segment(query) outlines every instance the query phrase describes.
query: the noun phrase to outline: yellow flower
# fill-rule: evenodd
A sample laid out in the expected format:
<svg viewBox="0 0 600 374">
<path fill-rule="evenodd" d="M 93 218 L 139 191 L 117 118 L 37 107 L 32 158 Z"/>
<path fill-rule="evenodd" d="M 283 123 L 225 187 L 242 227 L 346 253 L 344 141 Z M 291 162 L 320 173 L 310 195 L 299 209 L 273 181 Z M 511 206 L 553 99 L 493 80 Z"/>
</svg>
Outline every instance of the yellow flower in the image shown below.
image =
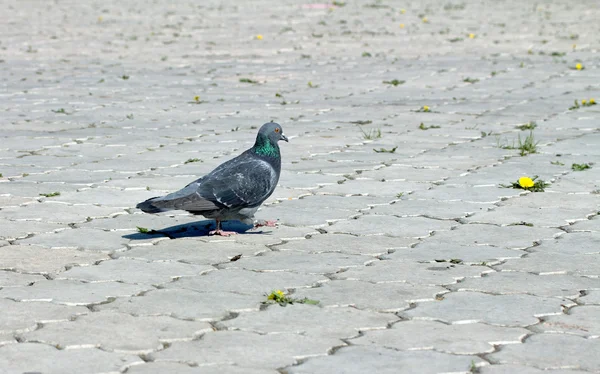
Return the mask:
<svg viewBox="0 0 600 374">
<path fill-rule="evenodd" d="M 588 100 L 583 99 L 582 101 L 581 99 L 581 104 L 584 105 L 586 105 L 587 101 Z"/>
<path fill-rule="evenodd" d="M 263 38 L 264 37 L 260 34 L 256 35 L 256 37 L 257 40 L 262 40 Z"/>
<path fill-rule="evenodd" d="M 406 12 L 406 10 L 404 9 L 402 9 L 400 10 L 401 14 L 405 14 Z"/>
<path fill-rule="evenodd" d="M 431 111 L 430 110 L 429 106 L 426 105 L 422 107 L 423 111 L 427 112 Z"/>
<path fill-rule="evenodd" d="M 423 17 L 422 20 L 423 23 L 428 23 L 429 22 L 427 18 L 428 17 Z"/>
<path fill-rule="evenodd" d="M 521 177 L 520 179 L 519 177 L 518 183 L 521 187 L 525 189 L 530 188 L 534 186 L 534 182 L 531 178 L 527 177 Z"/>
<path fill-rule="evenodd" d="M 589 100 L 589 104 L 593 105 L 596 104 L 595 100 L 594 98 L 590 98 Z"/>
<path fill-rule="evenodd" d="M 402 23 L 398 26 L 401 28 L 404 28 L 405 26 L 406 25 Z"/>
<path fill-rule="evenodd" d="M 583 69 L 583 65 L 581 63 L 577 63 L 575 67 L 577 70 L 581 70 Z"/>
<path fill-rule="evenodd" d="M 268 296 L 268 300 L 271 300 L 278 301 L 282 300 L 285 296 L 284 292 L 280 290 L 274 290 L 276 291 L 272 291 Z"/>
<path fill-rule="evenodd" d="M 199 96 L 194 96 L 194 100 L 195 102 L 199 102 L 200 98 Z"/>
<path fill-rule="evenodd" d="M 474 39 L 475 38 L 475 34 L 473 33 L 471 33 L 467 36 L 471 39 Z"/>
</svg>

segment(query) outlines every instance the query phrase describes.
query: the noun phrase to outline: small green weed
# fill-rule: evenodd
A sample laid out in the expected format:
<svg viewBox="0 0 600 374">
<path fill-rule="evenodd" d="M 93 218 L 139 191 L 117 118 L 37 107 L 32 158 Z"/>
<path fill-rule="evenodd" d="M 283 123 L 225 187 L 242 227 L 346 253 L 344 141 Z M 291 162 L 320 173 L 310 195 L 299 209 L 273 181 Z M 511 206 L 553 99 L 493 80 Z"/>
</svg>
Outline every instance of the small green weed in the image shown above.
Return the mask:
<svg viewBox="0 0 600 374">
<path fill-rule="evenodd" d="M 384 84 L 387 84 L 395 86 L 401 85 L 405 83 L 405 81 L 404 80 L 400 80 L 394 79 L 395 80 L 387 81 L 383 81 Z"/>
<path fill-rule="evenodd" d="M 47 198 L 52 197 L 59 196 L 62 194 L 59 192 L 54 192 L 50 193 L 41 193 L 39 194 L 40 196 L 49 197 Z"/>
<path fill-rule="evenodd" d="M 395 153 L 395 152 L 398 147 L 397 146 L 390 149 L 388 149 L 380 148 L 379 150 L 374 148 L 373 150 L 377 153 Z"/>
<path fill-rule="evenodd" d="M 581 164 L 573 163 L 571 167 L 573 171 L 583 171 L 591 168 L 591 164 L 585 163 Z"/>
<path fill-rule="evenodd" d="M 442 127 L 437 125 L 432 125 L 428 126 L 424 125 L 424 123 L 421 123 L 418 128 L 422 130 L 437 129 Z"/>
</svg>

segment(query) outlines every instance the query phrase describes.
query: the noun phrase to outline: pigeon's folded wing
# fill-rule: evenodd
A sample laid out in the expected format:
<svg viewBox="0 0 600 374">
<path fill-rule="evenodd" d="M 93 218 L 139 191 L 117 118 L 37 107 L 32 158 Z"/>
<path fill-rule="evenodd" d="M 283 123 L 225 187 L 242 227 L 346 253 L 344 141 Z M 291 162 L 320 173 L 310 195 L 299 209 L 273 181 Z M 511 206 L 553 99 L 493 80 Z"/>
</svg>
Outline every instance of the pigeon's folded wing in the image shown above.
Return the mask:
<svg viewBox="0 0 600 374">
<path fill-rule="evenodd" d="M 254 158 L 246 158 L 230 164 L 225 167 L 217 169 L 212 173 L 203 178 L 198 188 L 198 194 L 202 197 L 218 205 L 233 209 L 258 206 L 271 195 L 275 188 L 278 178 L 277 173 L 269 163 L 263 160 Z"/>
</svg>

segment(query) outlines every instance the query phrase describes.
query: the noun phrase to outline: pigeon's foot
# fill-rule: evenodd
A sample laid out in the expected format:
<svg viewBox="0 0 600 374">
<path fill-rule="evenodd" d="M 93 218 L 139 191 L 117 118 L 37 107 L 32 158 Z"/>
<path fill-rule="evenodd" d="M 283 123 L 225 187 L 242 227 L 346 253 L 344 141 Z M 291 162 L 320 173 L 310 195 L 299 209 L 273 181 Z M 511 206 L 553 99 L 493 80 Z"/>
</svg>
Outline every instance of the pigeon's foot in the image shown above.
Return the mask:
<svg viewBox="0 0 600 374">
<path fill-rule="evenodd" d="M 234 231 L 226 231 L 219 229 L 218 230 L 214 230 L 209 232 L 209 235 L 218 235 L 227 237 L 230 236 L 235 235 L 238 233 Z"/>
<path fill-rule="evenodd" d="M 276 227 L 277 225 L 277 221 L 273 220 L 259 220 L 255 222 L 254 227 L 255 228 L 266 226 L 267 227 Z"/>
</svg>

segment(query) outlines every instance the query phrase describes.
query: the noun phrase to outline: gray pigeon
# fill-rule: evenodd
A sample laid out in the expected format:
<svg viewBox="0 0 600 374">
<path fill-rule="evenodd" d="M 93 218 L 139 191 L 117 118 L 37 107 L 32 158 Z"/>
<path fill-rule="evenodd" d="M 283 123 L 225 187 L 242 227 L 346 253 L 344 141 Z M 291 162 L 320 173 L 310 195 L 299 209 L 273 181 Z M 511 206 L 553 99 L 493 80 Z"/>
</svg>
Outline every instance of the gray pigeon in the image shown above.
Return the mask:
<svg viewBox="0 0 600 374">
<path fill-rule="evenodd" d="M 254 146 L 236 157 L 222 164 L 205 176 L 192 182 L 179 191 L 160 197 L 154 197 L 138 204 L 136 207 L 147 213 L 155 213 L 173 210 L 185 210 L 193 214 L 216 220 L 216 230 L 210 232 L 209 236 L 214 234 L 228 236 L 236 233 L 221 230 L 221 222 L 228 220 L 238 220 L 247 224 L 254 224 L 254 214 L 262 203 L 273 193 L 278 182 L 281 170 L 281 160 L 278 140 L 289 141 L 283 133 L 282 127 L 276 123 L 270 122 L 263 125 L 258 132 Z M 257 226 L 275 226 L 275 221 L 265 221 Z"/>
</svg>

